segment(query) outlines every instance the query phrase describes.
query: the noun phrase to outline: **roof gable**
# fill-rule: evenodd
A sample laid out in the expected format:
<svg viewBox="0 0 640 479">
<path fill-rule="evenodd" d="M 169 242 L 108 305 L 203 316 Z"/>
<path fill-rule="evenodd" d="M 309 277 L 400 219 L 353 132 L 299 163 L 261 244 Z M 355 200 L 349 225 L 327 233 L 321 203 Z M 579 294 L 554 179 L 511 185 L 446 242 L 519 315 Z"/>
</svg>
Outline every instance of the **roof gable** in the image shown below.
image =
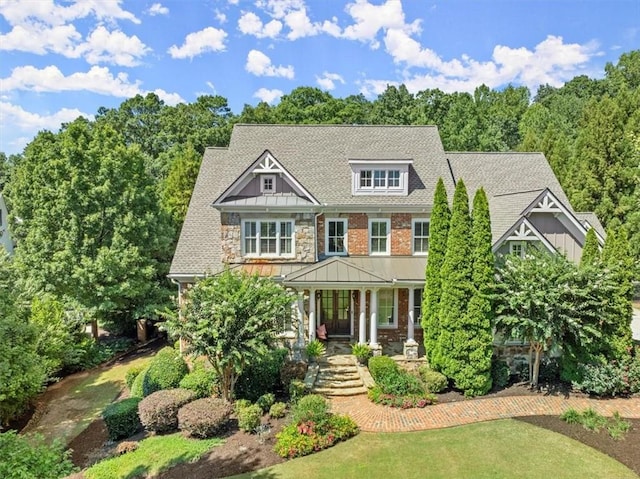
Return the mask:
<svg viewBox="0 0 640 479">
<path fill-rule="evenodd" d="M 551 252 L 558 252 L 554 247 L 534 225 L 525 217 L 521 217 L 512 227 L 507 230 L 499 240 L 494 243 L 492 250 L 495 253 L 505 241 L 539 241 Z"/>
<path fill-rule="evenodd" d="M 339 283 L 382 284 L 391 283 L 391 280 L 353 264 L 346 260 L 338 257 L 334 257 L 327 260 L 319 262 L 288 275 L 284 278 L 284 284 L 290 285 L 328 283 L 334 284 Z"/>
<path fill-rule="evenodd" d="M 579 235 L 584 239 L 587 232 L 587 228 L 576 217 L 571 210 L 564 205 L 547 187 L 522 213 L 525 217 L 531 213 L 549 213 L 554 214 L 563 225 L 577 236 Z"/>
</svg>

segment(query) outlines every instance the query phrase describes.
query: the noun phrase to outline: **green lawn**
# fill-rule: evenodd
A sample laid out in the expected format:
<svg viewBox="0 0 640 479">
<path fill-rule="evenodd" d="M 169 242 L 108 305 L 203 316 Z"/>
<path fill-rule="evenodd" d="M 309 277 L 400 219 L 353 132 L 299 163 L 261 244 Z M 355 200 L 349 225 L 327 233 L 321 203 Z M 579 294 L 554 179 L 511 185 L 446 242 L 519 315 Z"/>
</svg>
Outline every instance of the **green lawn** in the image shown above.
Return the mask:
<svg viewBox="0 0 640 479">
<path fill-rule="evenodd" d="M 407 433 L 388 433 L 384 434 L 364 433 L 349 441 L 317 454 L 293 460 L 255 473 L 238 476 L 244 478 L 290 478 L 339 479 L 377 477 L 388 479 L 436 479 L 471 478 L 475 479 L 526 478 L 580 479 L 591 478 L 631 479 L 637 477 L 631 470 L 609 457 L 562 435 L 514 420 L 500 420 L 447 429 Z"/>
<path fill-rule="evenodd" d="M 185 438 L 179 433 L 162 436 L 154 436 L 140 441 L 138 449 L 134 451 L 120 456 L 105 460 L 89 468 L 83 475 L 88 479 L 120 479 L 153 476 L 180 463 L 197 460 L 205 453 L 215 446 L 222 443 L 221 439 L 198 440 Z"/>
</svg>

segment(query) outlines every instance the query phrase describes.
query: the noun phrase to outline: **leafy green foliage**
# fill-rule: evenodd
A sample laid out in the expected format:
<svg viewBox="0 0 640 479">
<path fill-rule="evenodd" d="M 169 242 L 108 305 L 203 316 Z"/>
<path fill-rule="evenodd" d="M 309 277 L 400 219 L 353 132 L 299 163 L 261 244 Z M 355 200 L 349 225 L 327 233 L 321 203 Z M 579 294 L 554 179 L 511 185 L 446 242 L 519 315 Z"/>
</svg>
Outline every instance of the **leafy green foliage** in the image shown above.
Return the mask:
<svg viewBox="0 0 640 479">
<path fill-rule="evenodd" d="M 178 412 L 178 429 L 192 437 L 201 438 L 207 438 L 212 437 L 223 429 L 226 425 L 233 410 L 232 406 L 227 402 L 218 398 L 202 398 L 189 403 L 181 407 Z"/>
<path fill-rule="evenodd" d="M 266 413 L 275 402 L 275 395 L 272 393 L 268 393 L 259 397 L 257 401 L 256 402 L 261 408 L 264 413 Z"/>
<path fill-rule="evenodd" d="M 580 265 L 583 266 L 589 265 L 593 266 L 599 261 L 600 255 L 599 246 L 596 234 L 594 229 L 590 228 L 587 233 L 580 261 Z"/>
<path fill-rule="evenodd" d="M 141 365 L 137 365 L 129 368 L 125 375 L 125 383 L 130 391 L 135 380 L 138 376 L 146 367 Z"/>
<path fill-rule="evenodd" d="M 139 431 L 142 427 L 138 414 L 138 405 L 142 398 L 132 397 L 108 405 L 102 412 L 102 417 L 104 420 L 111 440 L 116 440 L 129 437 Z"/>
<path fill-rule="evenodd" d="M 628 433 L 631 428 L 631 423 L 621 418 L 620 414 L 616 411 L 613 415 L 613 417 L 608 423 L 606 427 L 609 434 L 614 440 L 621 440 Z"/>
<path fill-rule="evenodd" d="M 262 408 L 256 404 L 252 404 L 247 406 L 238 408 L 236 406 L 236 414 L 238 421 L 238 428 L 247 432 L 253 432 L 260 425 L 263 412 Z"/>
<path fill-rule="evenodd" d="M 7 479 L 21 479 L 25 478 L 54 479 L 62 478 L 74 472 L 75 468 L 70 458 L 71 452 L 65 451 L 62 443 L 56 440 L 50 445 L 43 442 L 42 436 L 22 436 L 13 431 L 8 431 L 0 434 L 0 451 L 2 451 L 2 460 L 0 460 L 0 476 Z"/>
<path fill-rule="evenodd" d="M 182 378 L 179 384 L 180 388 L 191 390 L 195 392 L 197 398 L 203 398 L 211 396 L 218 387 L 218 379 L 214 370 L 210 367 L 206 367 L 202 361 L 196 360 L 193 365 L 192 371 Z"/>
<path fill-rule="evenodd" d="M 325 344 L 316 338 L 308 343 L 305 350 L 308 358 L 311 360 L 315 360 L 325 354 L 326 350 Z"/>
<path fill-rule="evenodd" d="M 426 280 L 422 304 L 422 316 L 421 323 L 423 330 L 425 349 L 428 361 L 431 365 L 435 360 L 435 353 L 440 332 L 439 319 L 439 306 L 442 288 L 442 279 L 441 272 L 446 253 L 449 227 L 451 213 L 450 213 L 446 190 L 442 178 L 439 178 L 434 197 L 429 230 L 430 235 L 429 240 L 428 260 L 425 273 Z"/>
<path fill-rule="evenodd" d="M 396 374 L 399 370 L 398 364 L 391 358 L 387 356 L 376 356 L 370 358 L 368 362 L 368 368 L 370 373 L 375 381 L 381 380 L 385 376 Z"/>
<path fill-rule="evenodd" d="M 157 391 L 146 397 L 139 403 L 138 412 L 142 424 L 147 431 L 158 432 L 168 432 L 176 430 L 178 426 L 178 412 L 181 407 L 195 399 L 195 394 L 191 391 L 183 389 L 171 389 Z"/>
<path fill-rule="evenodd" d="M 573 381 L 573 387 L 582 391 L 599 396 L 615 396 L 631 394 L 640 392 L 640 358 L 630 355 L 622 361 L 612 361 L 607 363 L 595 364 L 578 364 L 577 379 Z"/>
<path fill-rule="evenodd" d="M 290 401 L 295 404 L 303 397 L 309 393 L 309 392 L 303 380 L 293 379 L 290 383 L 288 391 L 289 393 Z"/>
<path fill-rule="evenodd" d="M 167 177 L 162 184 L 161 201 L 164 209 L 170 214 L 176 225 L 181 225 L 185 218 L 191 195 L 198 173 L 202 157 L 200 152 L 196 151 L 193 145 L 189 144 L 185 147 L 177 146 L 170 151 L 172 157 Z"/>
<path fill-rule="evenodd" d="M 281 369 L 280 374 L 280 380 L 283 387 L 287 392 L 292 381 L 293 380 L 304 380 L 308 367 L 307 363 L 303 361 L 285 361 Z"/>
<path fill-rule="evenodd" d="M 143 381 L 143 393 L 145 397 L 156 391 L 178 387 L 181 381 L 189 371 L 186 363 L 178 351 L 170 347 L 165 347 L 155 355 L 150 364 Z"/>
<path fill-rule="evenodd" d="M 414 408 L 423 408 L 436 402 L 436 398 L 434 394 L 427 392 L 423 392 L 419 394 L 413 394 L 397 395 L 386 393 L 379 384 L 368 390 L 368 398 L 374 403 L 392 407 L 405 409 Z"/>
<path fill-rule="evenodd" d="M 495 387 L 502 388 L 508 384 L 511 372 L 509 367 L 505 360 L 493 359 L 491 369 L 492 382 Z"/>
<path fill-rule="evenodd" d="M 448 384 L 448 379 L 442 374 L 430 368 L 429 366 L 423 365 L 418 370 L 420 377 L 427 391 L 431 393 L 438 393 L 447 388 Z"/>
<path fill-rule="evenodd" d="M 144 384 L 146 380 L 146 377 L 148 373 L 149 367 L 143 368 L 138 375 L 134 379 L 130 388 L 130 396 L 133 397 L 144 398 Z"/>
<path fill-rule="evenodd" d="M 185 338 L 189 345 L 189 352 L 207 357 L 220 379 L 222 397 L 228 401 L 232 399 L 238 378 L 250 364 L 257 361 L 268 353 L 279 328 L 277 320 L 281 313 L 289 308 L 292 300 L 290 294 L 271 280 L 227 270 L 220 274 L 200 281 L 186 292 L 182 312 L 182 319 L 172 315 L 166 322 L 167 327 L 171 334 Z M 260 391 L 258 397 L 266 391 Z M 278 374 L 281 365 L 277 368 Z"/>
<path fill-rule="evenodd" d="M 270 408 L 269 409 L 269 416 L 272 418 L 281 418 L 285 416 L 286 412 L 286 407 L 287 409 L 286 403 L 281 402 L 277 402 L 273 404 L 272 404 Z"/>
<path fill-rule="evenodd" d="M 329 411 L 329 406 L 325 398 L 319 395 L 313 394 L 302 397 L 292 408 L 292 417 L 294 422 L 298 423 L 310 421 L 318 425 L 323 424 L 328 419 Z"/>
<path fill-rule="evenodd" d="M 244 398 L 255 401 L 264 394 L 273 392 L 280 387 L 280 373 L 288 353 L 287 349 L 282 348 L 270 351 L 265 355 L 256 359 L 249 364 L 237 381 L 235 391 L 237 397 Z"/>
</svg>

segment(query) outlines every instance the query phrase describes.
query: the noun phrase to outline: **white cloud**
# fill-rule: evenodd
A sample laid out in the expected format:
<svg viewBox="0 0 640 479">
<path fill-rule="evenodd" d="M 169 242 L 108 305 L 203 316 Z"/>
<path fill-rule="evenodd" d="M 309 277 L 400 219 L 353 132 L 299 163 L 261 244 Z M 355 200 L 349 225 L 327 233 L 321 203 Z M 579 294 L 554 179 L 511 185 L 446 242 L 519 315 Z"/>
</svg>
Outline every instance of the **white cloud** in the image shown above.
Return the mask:
<svg viewBox="0 0 640 479">
<path fill-rule="evenodd" d="M 0 34 L 0 50 L 13 51 L 22 51 L 42 55 L 50 52 L 62 55 L 69 58 L 78 58 L 80 54 L 77 49 L 82 37 L 76 29 L 74 25 L 57 25 L 52 27 L 41 24 L 27 24 L 23 25 L 16 25 L 6 34 Z"/>
<path fill-rule="evenodd" d="M 396 81 L 386 80 L 365 80 L 360 82 L 361 86 L 360 91 L 363 95 L 369 98 L 376 96 L 382 93 L 386 90 L 388 86 L 399 86 L 400 83 Z"/>
<path fill-rule="evenodd" d="M 83 0 L 72 3 L 68 6 L 57 4 L 52 0 L 25 1 L 21 0 L 3 0 L 0 4 L 0 13 L 9 24 L 13 26 L 36 22 L 52 26 L 58 26 L 74 20 L 85 18 L 91 15 L 100 21 L 127 20 L 140 25 L 140 20 L 132 13 L 122 9 L 120 5 L 123 0 Z"/>
<path fill-rule="evenodd" d="M 278 20 L 272 20 L 265 25 L 256 14 L 252 12 L 244 12 L 238 20 L 238 28 L 243 34 L 255 36 L 257 38 L 275 38 L 280 32 L 282 28 L 282 23 Z"/>
<path fill-rule="evenodd" d="M 223 24 L 226 23 L 227 19 L 227 17 L 224 13 L 217 9 L 215 9 L 215 16 L 219 23 Z"/>
<path fill-rule="evenodd" d="M 145 95 L 149 92 L 140 88 L 141 81 L 131 82 L 126 73 L 118 73 L 115 77 L 107 67 L 93 67 L 87 72 L 76 72 L 66 77 L 56 66 L 51 65 L 42 69 L 38 69 L 32 66 L 16 67 L 9 77 L 0 79 L 3 91 L 21 90 L 39 92 L 87 91 L 108 96 L 130 98 L 138 94 Z M 168 104 L 174 104 L 185 101 L 176 93 L 168 93 L 163 90 L 154 90 L 156 94 Z"/>
<path fill-rule="evenodd" d="M 26 111 L 22 107 L 6 102 L 0 102 L 0 119 L 3 124 L 10 124 L 23 131 L 35 131 L 43 129 L 57 130 L 63 122 L 70 122 L 81 116 L 91 119 L 94 117 L 82 112 L 77 109 L 70 109 L 64 108 L 52 114 L 45 114 L 43 115 Z"/>
<path fill-rule="evenodd" d="M 152 16 L 161 15 L 168 15 L 169 13 L 169 9 L 159 3 L 155 3 L 148 9 L 148 14 Z"/>
<path fill-rule="evenodd" d="M 294 68 L 291 66 L 276 66 L 272 65 L 271 60 L 267 55 L 257 50 L 251 50 L 247 57 L 247 61 L 245 68 L 247 71 L 257 76 L 282 77 L 290 79 L 294 79 Z"/>
<path fill-rule="evenodd" d="M 401 2 L 397 0 L 388 0 L 384 3 L 380 5 L 375 5 L 371 4 L 366 0 L 356 0 L 355 3 L 348 4 L 345 10 L 355 21 L 355 23 L 345 28 L 342 34 L 344 38 L 369 43 L 373 49 L 377 49 L 381 45 L 377 38 L 379 30 L 398 29 L 410 33 L 418 33 L 420 30 L 420 20 L 416 20 L 410 24 L 406 24 Z"/>
<path fill-rule="evenodd" d="M 152 93 L 156 94 L 160 99 L 164 101 L 167 105 L 174 106 L 179 103 L 185 103 L 185 100 L 177 93 L 169 93 L 162 89 L 156 89 L 152 91 Z M 144 96 L 151 91 L 144 91 L 139 94 Z"/>
<path fill-rule="evenodd" d="M 150 50 L 136 35 L 130 37 L 118 30 L 111 32 L 107 30 L 104 26 L 100 26 L 88 36 L 86 43 L 79 47 L 84 53 L 85 60 L 90 64 L 107 63 L 123 66 L 132 67 L 140 64 L 140 59 L 146 55 Z"/>
<path fill-rule="evenodd" d="M 187 58 L 191 58 L 207 52 L 216 52 L 226 50 L 225 41 L 227 34 L 224 30 L 208 27 L 200 31 L 188 34 L 185 39 L 184 44 L 180 47 L 174 45 L 169 48 L 168 52 L 172 58 L 180 59 Z"/>
<path fill-rule="evenodd" d="M 274 89 L 269 90 L 265 88 L 261 88 L 254 93 L 253 97 L 258 98 L 262 101 L 271 104 L 280 98 L 283 94 L 282 90 Z"/>
<path fill-rule="evenodd" d="M 344 84 L 345 82 L 342 76 L 336 73 L 331 73 L 324 71 L 321 77 L 316 77 L 316 81 L 318 85 L 319 85 L 326 90 L 331 90 L 335 89 L 335 83 L 338 82 Z"/>
</svg>

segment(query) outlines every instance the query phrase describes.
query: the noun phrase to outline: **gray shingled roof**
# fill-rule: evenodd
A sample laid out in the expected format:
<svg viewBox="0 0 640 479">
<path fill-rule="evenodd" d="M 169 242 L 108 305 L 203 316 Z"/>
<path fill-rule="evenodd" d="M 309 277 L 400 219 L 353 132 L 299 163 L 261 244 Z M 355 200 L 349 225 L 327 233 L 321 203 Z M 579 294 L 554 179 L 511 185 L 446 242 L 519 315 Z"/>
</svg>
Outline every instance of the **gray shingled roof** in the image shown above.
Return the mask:
<svg viewBox="0 0 640 479">
<path fill-rule="evenodd" d="M 464 178 L 470 196 L 482 185 L 488 196 L 493 222 L 494 241 L 506 231 L 541 190 L 548 187 L 569 209 L 569 202 L 542 153 L 444 153 L 437 128 L 433 126 L 359 126 L 337 125 L 234 125 L 229 148 L 207 148 L 170 270 L 170 276 L 199 275 L 221 270 L 220 231 L 220 214 L 211 204 L 255 161 L 267 150 L 313 196 L 322 204 L 328 206 L 348 206 L 357 211 L 358 207 L 385 206 L 409 206 L 430 208 L 437 179 L 442 177 L 452 200 L 454 179 Z M 352 196 L 350 159 L 411 159 L 408 196 Z M 263 197 L 259 199 L 242 199 L 243 206 L 272 206 L 292 199 Z"/>
<path fill-rule="evenodd" d="M 596 232 L 600 234 L 602 238 L 606 238 L 606 232 L 603 226 L 598 218 L 594 212 L 574 212 L 576 217 L 582 224 L 586 221 L 594 228 Z"/>
</svg>

